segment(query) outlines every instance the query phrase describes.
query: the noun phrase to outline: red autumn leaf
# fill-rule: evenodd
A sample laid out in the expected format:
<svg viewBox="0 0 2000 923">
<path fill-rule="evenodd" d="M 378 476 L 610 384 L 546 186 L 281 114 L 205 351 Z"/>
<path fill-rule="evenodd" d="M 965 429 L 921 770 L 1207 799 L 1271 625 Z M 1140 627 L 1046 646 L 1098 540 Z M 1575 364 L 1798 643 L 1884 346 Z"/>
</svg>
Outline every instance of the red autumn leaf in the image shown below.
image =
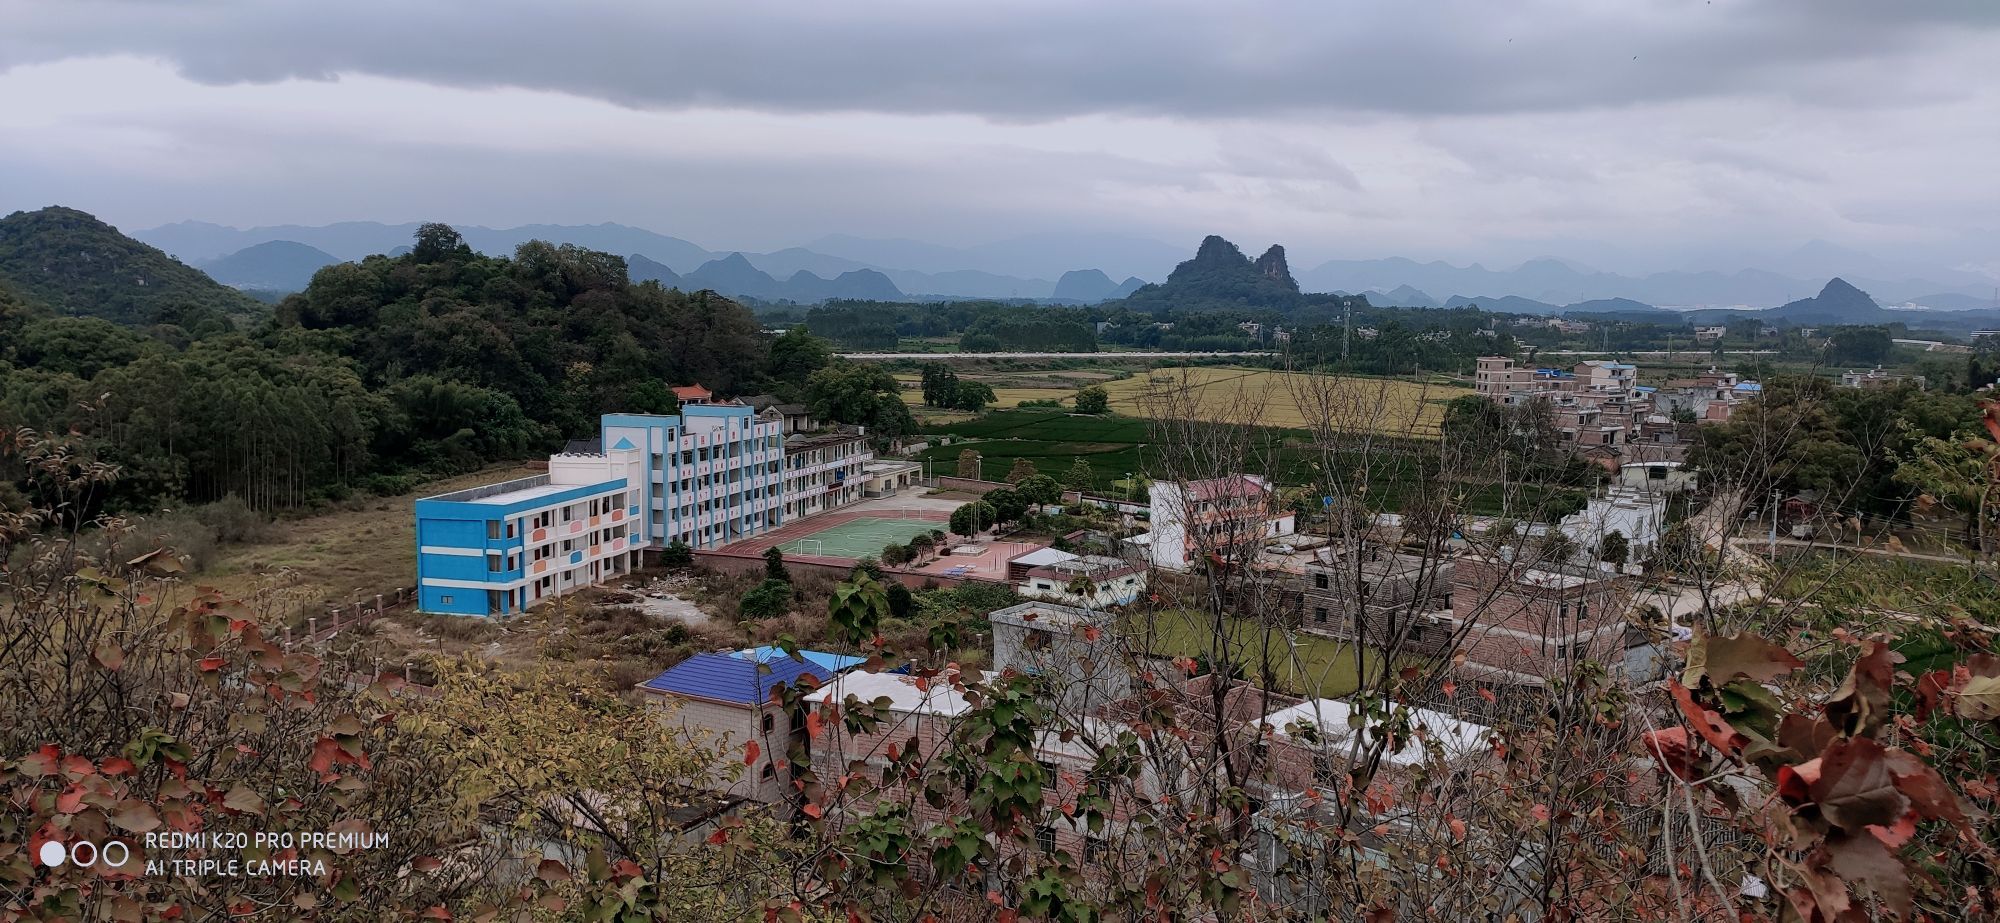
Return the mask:
<svg viewBox="0 0 2000 923">
<path fill-rule="evenodd" d="M 1643 734 L 1642 741 L 1661 769 L 1683 782 L 1693 781 L 1696 758 L 1685 728 L 1674 727 Z"/>
<path fill-rule="evenodd" d="M 197 666 L 204 672 L 213 672 L 218 670 L 227 663 L 221 656 L 211 656 L 202 659 Z"/>
<path fill-rule="evenodd" d="M 20 770 L 26 775 L 37 778 L 55 774 L 61 762 L 61 752 L 55 745 L 49 744 L 42 747 L 35 753 L 21 759 Z"/>
<path fill-rule="evenodd" d="M 571 881 L 571 873 L 565 864 L 557 860 L 544 858 L 538 865 L 535 878 L 545 882 Z"/>
<path fill-rule="evenodd" d="M 1531 808 L 1530 814 L 1539 822 L 1548 822 L 1550 815 L 1550 811 L 1546 804 L 1536 803 Z"/>
<path fill-rule="evenodd" d="M 807 802 L 801 808 L 802 812 L 815 819 L 820 819 L 823 815 L 823 810 L 817 803 Z"/>
<path fill-rule="evenodd" d="M 106 641 L 101 643 L 93 650 L 92 659 L 107 670 L 115 672 L 121 668 L 125 660 L 125 652 L 114 643 Z"/>
<path fill-rule="evenodd" d="M 1094 625 L 1086 625 L 1083 629 L 1082 634 L 1087 642 L 1096 642 L 1101 636 L 1101 629 Z"/>
<path fill-rule="evenodd" d="M 1722 753 L 1733 755 L 1740 751 L 1747 740 L 1717 714 L 1694 702 L 1690 691 L 1677 680 L 1669 679 L 1669 689 L 1683 715 L 1698 734 Z"/>
<path fill-rule="evenodd" d="M 761 748 L 759 744 L 754 738 L 746 742 L 743 761 L 746 766 L 754 765 L 757 761 L 761 753 Z"/>
<path fill-rule="evenodd" d="M 823 729 L 823 723 L 818 710 L 809 710 L 806 715 L 805 720 L 807 734 L 809 739 L 818 739 Z"/>
<path fill-rule="evenodd" d="M 1829 747 L 1821 762 L 1819 778 L 1810 785 L 1810 794 L 1828 821 L 1851 832 L 1858 832 L 1868 825 L 1890 825 L 1908 809 L 1910 801 L 1896 788 L 1895 779 L 1880 743 L 1870 738 L 1852 738 Z"/>
<path fill-rule="evenodd" d="M 1476 691 L 1480 697 L 1488 703 L 1492 703 L 1496 701 L 1496 695 L 1490 689 L 1483 687 L 1479 687 Z"/>
<path fill-rule="evenodd" d="M 454 919 L 452 913 L 447 909 L 441 905 L 434 905 L 423 912 L 420 916 L 422 919 L 439 920 L 449 921 Z"/>
<path fill-rule="evenodd" d="M 428 873 L 437 871 L 443 867 L 442 861 L 432 856 L 419 856 L 412 860 L 412 868 L 419 872 Z"/>
<path fill-rule="evenodd" d="M 1915 690 L 1917 697 L 1916 718 L 1921 721 L 1927 719 L 1937 708 L 1945 692 L 1951 688 L 1955 673 L 1948 669 L 1928 672 L 1918 679 Z"/>
<path fill-rule="evenodd" d="M 1455 697 L 1456 685 L 1454 681 L 1447 680 L 1442 684 L 1441 688 L 1444 694 L 1447 698 L 1451 698 Z"/>
<path fill-rule="evenodd" d="M 1453 816 L 1448 819 L 1448 826 L 1455 840 L 1463 841 L 1466 835 L 1467 826 L 1462 820 Z"/>
<path fill-rule="evenodd" d="M 112 757 L 103 761 L 99 766 L 104 775 L 114 777 L 129 775 L 136 771 L 134 764 L 122 757 Z"/>
</svg>

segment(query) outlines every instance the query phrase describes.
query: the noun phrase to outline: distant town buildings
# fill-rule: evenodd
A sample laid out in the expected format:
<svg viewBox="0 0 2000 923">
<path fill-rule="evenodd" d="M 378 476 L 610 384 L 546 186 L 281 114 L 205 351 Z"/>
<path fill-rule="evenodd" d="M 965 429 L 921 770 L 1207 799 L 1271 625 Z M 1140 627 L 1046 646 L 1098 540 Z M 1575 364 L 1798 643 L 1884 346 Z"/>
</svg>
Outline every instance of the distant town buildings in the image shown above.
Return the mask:
<svg viewBox="0 0 2000 923">
<path fill-rule="evenodd" d="M 1567 368 L 1525 368 L 1507 356 L 1488 356 L 1477 359 L 1474 386 L 1477 395 L 1508 407 L 1543 401 L 1551 411 L 1556 427 L 1571 438 L 1578 453 L 1614 471 L 1619 464 L 1636 461 L 1677 460 L 1685 450 L 1684 422 L 1719 422 L 1728 419 L 1738 405 L 1761 393 L 1761 384 L 1711 369 L 1693 379 L 1674 380 L 1658 387 L 1638 385 L 1638 369 L 1631 364 L 1608 360 L 1589 360 Z"/>
<path fill-rule="evenodd" d="M 1727 335 L 1727 326 L 1697 326 L 1694 330 L 1694 338 L 1697 343 L 1714 343 L 1719 341 Z"/>
<path fill-rule="evenodd" d="M 1841 387 L 1869 390 L 1887 389 L 1911 384 L 1921 390 L 1927 390 L 1926 376 L 1888 371 L 1878 366 L 1869 370 L 1847 370 L 1841 376 Z"/>
</svg>

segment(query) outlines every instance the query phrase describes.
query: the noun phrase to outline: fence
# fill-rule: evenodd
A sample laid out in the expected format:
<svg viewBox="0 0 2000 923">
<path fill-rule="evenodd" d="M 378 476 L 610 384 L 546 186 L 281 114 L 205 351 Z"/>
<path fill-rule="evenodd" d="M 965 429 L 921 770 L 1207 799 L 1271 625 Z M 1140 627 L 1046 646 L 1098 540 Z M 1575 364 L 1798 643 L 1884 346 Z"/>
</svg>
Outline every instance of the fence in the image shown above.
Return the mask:
<svg viewBox="0 0 2000 923">
<path fill-rule="evenodd" d="M 287 652 L 297 645 L 323 642 L 331 639 L 342 630 L 357 627 L 368 623 L 388 612 L 412 606 L 418 597 L 414 589 L 398 588 L 388 593 L 376 593 L 371 604 L 366 601 L 355 601 L 342 606 L 326 606 L 323 615 L 301 616 L 303 631 L 299 631 L 294 625 L 288 624 L 283 628 L 283 645 Z"/>
<path fill-rule="evenodd" d="M 761 554 L 712 550 L 697 550 L 692 553 L 695 564 L 713 571 L 730 574 L 761 573 L 766 565 Z M 917 571 L 909 571 L 888 565 L 881 565 L 884 575 L 897 581 L 912 590 L 921 589 L 927 585 L 947 587 L 973 582 L 996 582 L 973 576 L 959 576 Z M 851 566 L 811 561 L 788 556 L 784 561 L 787 570 L 822 573 L 838 580 L 844 579 L 851 573 Z"/>
<path fill-rule="evenodd" d="M 994 490 L 1011 487 L 1008 483 L 956 477 L 940 476 L 935 479 L 937 489 L 970 493 L 982 496 Z"/>
</svg>

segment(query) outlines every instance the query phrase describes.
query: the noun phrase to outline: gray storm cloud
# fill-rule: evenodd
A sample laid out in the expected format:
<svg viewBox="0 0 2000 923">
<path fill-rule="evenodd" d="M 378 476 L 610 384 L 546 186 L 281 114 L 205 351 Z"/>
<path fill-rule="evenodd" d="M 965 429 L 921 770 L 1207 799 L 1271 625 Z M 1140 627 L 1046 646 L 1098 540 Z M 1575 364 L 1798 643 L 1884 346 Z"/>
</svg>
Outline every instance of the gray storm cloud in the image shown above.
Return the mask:
<svg viewBox="0 0 2000 923">
<path fill-rule="evenodd" d="M 1954 93 L 1954 87 L 1911 88 L 1878 72 L 1857 80 L 1859 66 L 1893 65 L 1958 32 L 2000 29 L 2000 5 L 1979 0 L 1913 4 L 1813 0 L 1589 2 L 1453 0 L 1415 4 L 1366 2 L 957 2 L 953 0 L 823 3 L 524 2 L 520 0 L 350 0 L 30 1 L 0 3 L 10 27 L 0 34 L 0 67 L 96 53 L 163 57 L 198 82 L 235 83 L 367 73 L 463 87 L 515 86 L 559 91 L 639 107 L 717 106 L 782 111 L 858 110 L 903 113 L 968 113 L 1003 119 L 1043 119 L 1091 113 L 1233 116 L 1339 109 L 1369 112 L 1461 114 L 1614 106 L 1769 91 L 1849 105 L 1889 105 L 1909 92 Z"/>
</svg>

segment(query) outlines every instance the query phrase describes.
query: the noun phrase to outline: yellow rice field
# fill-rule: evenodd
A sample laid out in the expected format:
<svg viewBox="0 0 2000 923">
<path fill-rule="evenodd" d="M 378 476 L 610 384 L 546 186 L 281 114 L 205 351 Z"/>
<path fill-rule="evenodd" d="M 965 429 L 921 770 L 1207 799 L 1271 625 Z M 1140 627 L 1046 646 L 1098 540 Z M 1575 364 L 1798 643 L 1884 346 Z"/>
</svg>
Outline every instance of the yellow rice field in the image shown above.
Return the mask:
<svg viewBox="0 0 2000 923">
<path fill-rule="evenodd" d="M 1224 414 L 1246 406 L 1262 407 L 1254 422 L 1268 426 L 1305 427 L 1319 414 L 1309 414 L 1300 407 L 1300 396 L 1309 395 L 1308 376 L 1303 373 L 1220 367 L 1160 369 L 1101 384 L 1110 395 L 1112 410 L 1130 416 L 1156 416 L 1164 410 L 1145 396 L 1160 389 L 1186 387 L 1193 390 L 1202 416 Z M 1406 431 L 1412 435 L 1436 437 L 1446 401 L 1475 392 L 1462 386 L 1388 379 L 1350 378 L 1339 381 L 1337 393 L 1344 419 L 1367 419 L 1380 429 Z"/>
</svg>

